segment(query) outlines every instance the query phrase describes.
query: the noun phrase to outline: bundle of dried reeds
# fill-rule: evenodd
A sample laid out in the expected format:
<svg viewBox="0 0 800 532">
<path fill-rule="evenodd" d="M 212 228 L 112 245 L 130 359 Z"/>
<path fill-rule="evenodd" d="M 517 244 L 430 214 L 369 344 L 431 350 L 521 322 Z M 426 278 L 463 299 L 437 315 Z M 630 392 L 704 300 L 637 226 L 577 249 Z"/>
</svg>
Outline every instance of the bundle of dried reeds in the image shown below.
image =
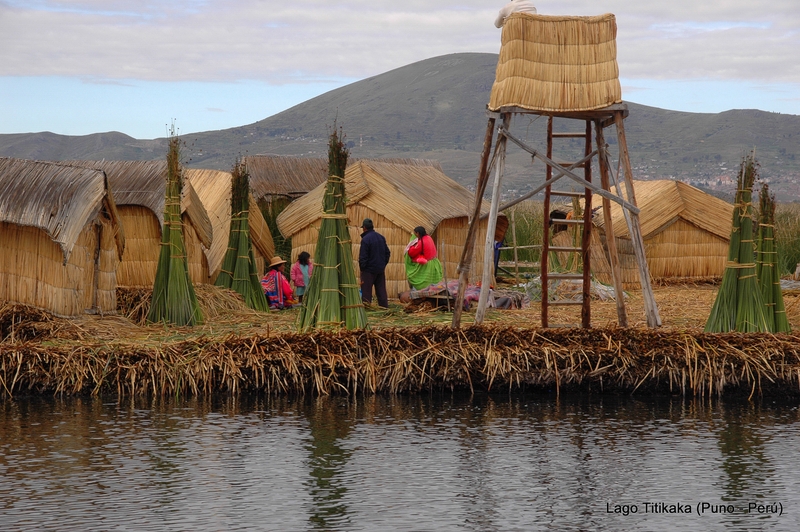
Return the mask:
<svg viewBox="0 0 800 532">
<path fill-rule="evenodd" d="M 764 183 L 760 192 L 759 224 L 757 254 L 757 276 L 765 306 L 765 318 L 771 332 L 787 332 L 791 330 L 786 314 L 778 269 L 777 251 L 774 239 L 775 217 L 775 205 L 774 196 L 770 193 L 768 184 Z"/>
<path fill-rule="evenodd" d="M 343 140 L 343 135 L 334 128 L 329 138 L 329 176 L 323 200 L 323 213 L 314 259 L 315 263 L 314 271 L 304 295 L 302 308 L 298 320 L 298 331 L 306 331 L 313 328 L 353 329 L 367 327 L 366 315 L 362 304 L 354 269 L 351 240 L 347 222 L 344 176 L 349 154 Z"/>
<path fill-rule="evenodd" d="M 216 286 L 232 289 L 242 295 L 247 305 L 255 310 L 268 311 L 269 307 L 261 285 L 253 252 L 249 228 L 249 174 L 246 167 L 241 161 L 237 161 L 232 169 L 231 192 L 231 217 L 228 248 L 222 264 L 221 270 L 215 282 Z"/>
<path fill-rule="evenodd" d="M 159 259 L 153 289 L 153 297 L 147 320 L 151 322 L 163 322 L 179 325 L 193 325 L 201 323 L 203 319 L 189 274 L 181 216 L 181 193 L 183 185 L 183 170 L 180 160 L 180 142 L 173 123 L 167 157 L 167 178 L 165 198 L 165 208 Z"/>
<path fill-rule="evenodd" d="M 676 393 L 703 396 L 727 393 L 800 393 L 800 337 L 782 334 L 691 334 L 677 331 L 629 329 L 544 329 L 480 326 L 458 329 L 430 326 L 404 329 L 317 331 L 307 334 L 192 339 L 157 343 L 23 343 L 0 343 L 0 387 L 8 396 L 20 393 L 115 393 L 119 395 L 164 395 L 251 391 L 310 394 L 403 393 L 437 390 L 507 391 L 524 389 L 553 391 L 576 390 Z"/>
</svg>

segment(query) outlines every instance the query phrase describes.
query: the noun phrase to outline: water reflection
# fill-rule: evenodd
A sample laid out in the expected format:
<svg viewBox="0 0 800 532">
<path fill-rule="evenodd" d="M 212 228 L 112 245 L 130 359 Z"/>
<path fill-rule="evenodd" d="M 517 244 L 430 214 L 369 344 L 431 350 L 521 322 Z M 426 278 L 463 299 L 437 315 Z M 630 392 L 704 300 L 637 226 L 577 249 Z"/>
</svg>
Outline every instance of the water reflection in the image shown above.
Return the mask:
<svg viewBox="0 0 800 532">
<path fill-rule="evenodd" d="M 0 530 L 371 530 L 396 528 L 402 530 L 795 530 L 800 528 L 800 488 L 793 456 L 800 443 L 797 403 L 621 397 L 469 396 L 437 396 L 346 398 L 214 397 L 181 401 L 130 399 L 120 403 L 98 398 L 23 398 L 0 402 Z M 644 511 L 644 503 L 703 503 L 736 505 L 734 514 L 678 516 Z M 751 502 L 784 504 L 784 515 L 752 515 L 738 510 Z M 615 506 L 639 506 L 635 515 L 607 511 Z"/>
</svg>

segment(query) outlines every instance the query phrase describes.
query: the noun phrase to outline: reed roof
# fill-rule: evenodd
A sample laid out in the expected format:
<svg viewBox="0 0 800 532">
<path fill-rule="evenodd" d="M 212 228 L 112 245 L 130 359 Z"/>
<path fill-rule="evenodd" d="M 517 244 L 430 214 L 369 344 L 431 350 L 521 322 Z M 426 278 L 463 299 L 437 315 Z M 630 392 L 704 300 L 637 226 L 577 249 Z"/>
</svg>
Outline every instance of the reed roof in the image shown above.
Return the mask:
<svg viewBox="0 0 800 532">
<path fill-rule="evenodd" d="M 124 247 L 124 239 L 113 199 L 109 191 L 108 182 L 105 172 L 93 169 L 54 163 L 11 158 L 0 158 L 0 221 L 42 229 L 60 247 L 66 263 L 81 233 L 89 222 L 96 219 L 101 211 L 105 209 L 117 227 L 116 240 L 117 253 L 121 257 Z"/>
<path fill-rule="evenodd" d="M 166 159 L 153 161 L 91 161 L 83 160 L 69 161 L 68 163 L 102 170 L 106 173 L 110 187 L 117 205 L 136 205 L 145 207 L 154 213 L 163 228 L 164 218 L 167 166 Z M 184 180 L 181 202 L 181 210 L 195 229 L 201 242 L 206 248 L 210 248 L 213 238 L 213 226 L 205 209 L 196 192 L 188 180 Z"/>
<path fill-rule="evenodd" d="M 447 176 L 436 166 L 382 162 L 375 160 L 362 160 L 348 166 L 345 173 L 345 187 L 348 206 L 358 203 L 380 214 L 399 227 L 411 233 L 414 227 L 423 225 L 431 234 L 443 219 L 470 216 L 475 195 Z M 319 219 L 323 215 L 322 202 L 326 186 L 322 183 L 306 195 L 292 202 L 277 218 L 278 227 L 283 235 L 288 238 Z M 482 214 L 488 213 L 489 205 L 485 200 L 482 204 Z"/>
<path fill-rule="evenodd" d="M 656 234 L 665 229 L 680 218 L 693 225 L 726 240 L 730 239 L 733 205 L 681 181 L 663 180 L 634 181 L 634 191 L 640 212 L 639 217 L 642 235 L 645 239 Z M 612 225 L 615 236 L 629 238 L 628 230 L 621 207 L 612 201 L 611 206 Z M 595 217 L 595 223 L 599 228 L 604 226 L 602 210 Z M 623 185 L 623 197 L 627 198 L 626 189 Z"/>
<path fill-rule="evenodd" d="M 243 161 L 247 168 L 249 174 L 252 193 L 257 198 L 262 198 L 266 196 L 279 196 L 298 197 L 307 193 L 326 181 L 328 177 L 328 158 L 313 158 L 275 155 L 256 155 L 244 157 Z M 435 167 L 441 170 L 439 161 L 419 159 L 380 159 L 380 161 Z M 350 164 L 354 163 L 358 159 L 351 159 Z"/>
<path fill-rule="evenodd" d="M 186 175 L 203 204 L 213 225 L 214 238 L 206 255 L 208 260 L 210 273 L 216 272 L 220 268 L 229 244 L 229 240 L 231 216 L 231 186 L 232 174 L 226 171 L 199 169 L 186 169 Z M 263 257 L 271 258 L 275 253 L 274 243 L 268 226 L 251 193 L 250 198 L 250 209 L 248 217 L 251 241 L 255 249 L 259 251 Z"/>
<path fill-rule="evenodd" d="M 569 16 L 556 16 L 520 13 L 514 13 L 506 19 L 501 36 L 502 43 L 488 108 L 495 111 L 503 107 L 518 107 L 534 111 L 558 112 L 595 110 L 622 102 L 616 53 L 616 23 L 614 14 L 587 17 Z"/>
</svg>

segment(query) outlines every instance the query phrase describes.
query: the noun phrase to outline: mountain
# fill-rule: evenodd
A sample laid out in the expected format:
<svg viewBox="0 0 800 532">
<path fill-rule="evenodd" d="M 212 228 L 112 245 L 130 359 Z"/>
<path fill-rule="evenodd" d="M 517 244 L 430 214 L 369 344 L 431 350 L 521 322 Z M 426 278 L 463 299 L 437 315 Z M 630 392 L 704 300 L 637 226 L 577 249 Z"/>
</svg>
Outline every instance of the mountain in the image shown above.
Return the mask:
<svg viewBox="0 0 800 532">
<path fill-rule="evenodd" d="M 427 59 L 336 89 L 255 123 L 229 129 L 184 135 L 189 166 L 228 170 L 239 155 L 274 154 L 324 157 L 327 152 L 327 137 L 333 126 L 342 128 L 354 157 L 419 157 L 439 160 L 446 173 L 467 187 L 475 183 L 487 117 L 484 111 L 494 78 L 497 54 L 459 53 Z M 635 178 L 676 178 L 717 191 L 733 193 L 729 179 L 734 178 L 742 155 L 755 148 L 763 179 L 768 180 L 779 199 L 800 199 L 796 182 L 800 177 L 800 116 L 749 110 L 735 110 L 714 114 L 689 113 L 665 110 L 626 102 L 631 110 L 625 126 Z M 166 139 L 138 140 L 117 132 L 71 137 L 45 133 L 0 135 L 0 155 L 51 160 L 74 159 L 156 159 L 166 155 Z M 529 154 L 509 147 L 504 183 L 506 188 L 522 191 L 541 181 L 544 171 L 538 163 L 532 171 Z M 545 149 L 546 118 L 527 115 L 515 117 L 511 131 L 537 149 Z M 614 127 L 606 129 L 608 144 L 615 145 Z M 567 121 L 573 129 L 583 127 L 579 121 Z"/>
</svg>

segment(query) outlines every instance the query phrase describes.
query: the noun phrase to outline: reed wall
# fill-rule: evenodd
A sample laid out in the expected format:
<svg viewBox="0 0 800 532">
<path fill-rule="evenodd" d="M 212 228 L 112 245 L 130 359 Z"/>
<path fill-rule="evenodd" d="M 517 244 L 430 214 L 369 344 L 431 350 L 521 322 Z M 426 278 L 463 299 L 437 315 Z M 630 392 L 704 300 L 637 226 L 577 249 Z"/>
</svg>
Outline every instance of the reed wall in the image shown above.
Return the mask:
<svg viewBox="0 0 800 532">
<path fill-rule="evenodd" d="M 112 224 L 105 219 L 86 225 L 78 237 L 66 263 L 61 248 L 42 229 L 0 222 L 0 242 L 3 242 L 4 251 L 0 256 L 0 299 L 29 305 L 47 310 L 60 317 L 72 317 L 94 310 L 105 313 L 114 313 L 116 308 L 115 281 L 116 277 L 117 253 Z"/>
<path fill-rule="evenodd" d="M 159 221 L 149 208 L 135 205 L 123 205 L 117 207 L 126 238 L 126 245 L 122 259 L 117 269 L 117 282 L 119 286 L 152 288 L 154 283 L 161 243 L 161 229 Z M 186 222 L 184 217 L 184 243 L 186 247 L 189 273 L 193 284 L 209 283 L 208 262 L 197 234 L 192 224 Z"/>
</svg>

